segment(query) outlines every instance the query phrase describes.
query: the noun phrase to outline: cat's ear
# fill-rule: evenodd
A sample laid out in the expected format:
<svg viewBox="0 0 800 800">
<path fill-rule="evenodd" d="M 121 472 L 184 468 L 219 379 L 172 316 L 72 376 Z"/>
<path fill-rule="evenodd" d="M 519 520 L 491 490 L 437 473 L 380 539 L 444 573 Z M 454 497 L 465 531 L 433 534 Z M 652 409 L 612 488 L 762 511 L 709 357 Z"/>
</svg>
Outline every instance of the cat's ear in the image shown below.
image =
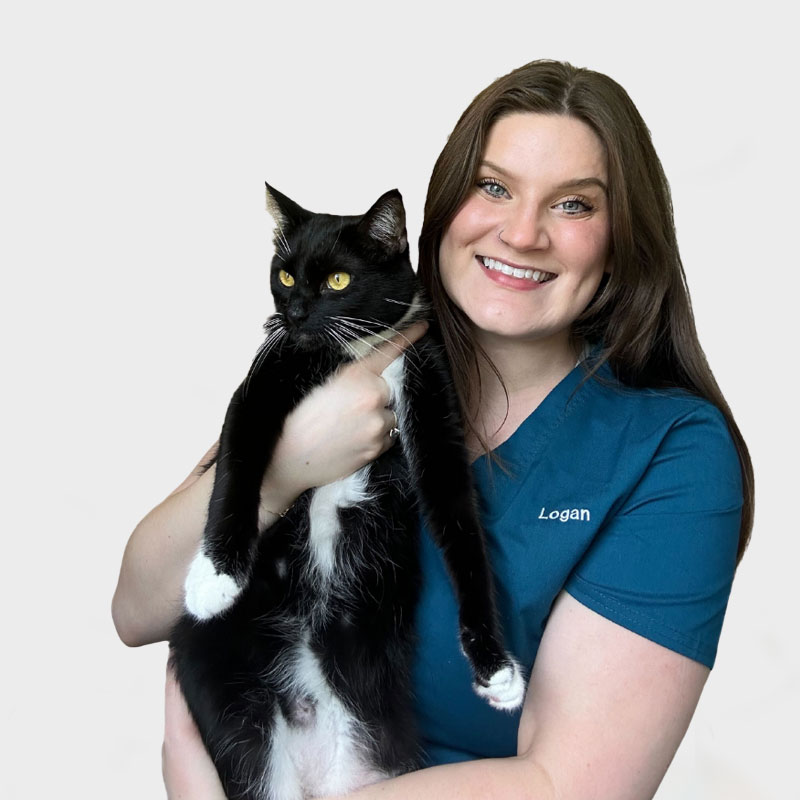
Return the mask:
<svg viewBox="0 0 800 800">
<path fill-rule="evenodd" d="M 396 188 L 381 196 L 364 216 L 359 224 L 359 229 L 362 234 L 372 240 L 390 255 L 401 254 L 407 247 L 406 222 L 404 206 L 401 194 Z"/>
<path fill-rule="evenodd" d="M 276 227 L 276 244 L 280 234 L 287 236 L 300 224 L 311 218 L 312 214 L 278 191 L 265 182 L 266 192 L 266 208 L 274 220 Z"/>
</svg>

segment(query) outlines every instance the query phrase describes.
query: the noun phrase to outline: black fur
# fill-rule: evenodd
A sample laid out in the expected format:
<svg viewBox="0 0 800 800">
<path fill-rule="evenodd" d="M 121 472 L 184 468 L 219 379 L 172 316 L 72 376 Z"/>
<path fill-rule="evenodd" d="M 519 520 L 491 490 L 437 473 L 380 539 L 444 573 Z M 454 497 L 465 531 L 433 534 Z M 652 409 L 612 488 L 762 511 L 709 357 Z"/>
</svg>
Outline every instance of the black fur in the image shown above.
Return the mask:
<svg viewBox="0 0 800 800">
<path fill-rule="evenodd" d="M 335 544 L 335 569 L 327 579 L 314 564 L 309 541 L 313 489 L 300 497 L 288 513 L 262 533 L 257 530 L 260 483 L 288 412 L 337 368 L 354 357 L 347 345 L 427 316 L 409 260 L 402 201 L 397 191 L 387 193 L 361 218 L 309 213 L 268 186 L 268 200 L 277 224 L 271 282 L 277 314 L 264 325 L 268 335 L 248 375 L 231 400 L 223 427 L 203 547 L 218 573 L 230 575 L 243 590 L 229 609 L 202 621 L 186 612 L 171 636 L 172 659 L 186 699 L 230 798 L 281 800 L 314 792 L 314 786 L 299 787 L 296 794 L 272 794 L 266 772 L 279 718 L 293 731 L 311 730 L 317 720 L 319 698 L 296 683 L 291 672 L 301 641 L 313 655 L 331 691 L 358 722 L 356 735 L 365 761 L 379 776 L 399 774 L 417 766 L 419 753 L 411 710 L 409 676 L 414 637 L 413 624 L 419 584 L 417 517 L 421 511 L 445 557 L 460 605 L 461 643 L 479 686 L 512 661 L 501 645 L 487 560 L 458 409 L 448 366 L 433 323 L 429 333 L 406 351 L 404 379 L 406 408 L 399 442 L 370 466 L 367 502 L 337 509 L 340 528 Z M 352 282 L 341 292 L 327 288 L 326 277 L 333 273 L 349 273 Z M 292 288 L 280 282 L 281 269 L 295 278 Z"/>
</svg>

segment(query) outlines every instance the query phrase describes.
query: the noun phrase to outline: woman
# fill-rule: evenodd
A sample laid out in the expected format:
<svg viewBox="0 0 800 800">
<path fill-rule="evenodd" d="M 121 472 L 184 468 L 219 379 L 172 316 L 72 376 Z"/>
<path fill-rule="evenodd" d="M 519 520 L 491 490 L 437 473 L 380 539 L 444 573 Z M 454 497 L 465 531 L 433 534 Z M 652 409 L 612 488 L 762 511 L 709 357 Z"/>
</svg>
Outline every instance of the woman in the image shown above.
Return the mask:
<svg viewBox="0 0 800 800">
<path fill-rule="evenodd" d="M 669 190 L 646 128 L 625 91 L 604 75 L 545 60 L 528 64 L 493 83 L 473 101 L 458 123 L 433 170 L 420 242 L 420 272 L 441 321 L 467 423 L 467 441 L 474 454 L 509 647 L 531 670 L 525 705 L 518 716 L 499 716 L 462 691 L 464 665 L 452 640 L 455 609 L 438 555 L 423 536 L 425 584 L 418 617 L 420 644 L 415 673 L 419 717 L 430 768 L 361 790 L 353 797 L 581 797 L 645 798 L 653 795 L 686 730 L 713 661 L 733 574 L 752 525 L 752 472 L 747 450 L 697 341 L 674 231 Z M 265 521 L 306 489 L 351 472 L 391 444 L 381 372 L 397 351 L 386 350 L 348 368 L 311 396 L 291 417 L 261 490 Z M 138 525 L 127 550 L 113 607 L 120 636 L 131 645 L 164 638 L 180 610 L 182 577 L 200 539 L 213 474 L 194 475 Z M 170 678 L 164 756 L 165 779 L 171 796 L 223 797 L 219 784 Z M 333 440 L 326 419 L 347 420 Z M 379 434 L 366 436 L 372 419 Z"/>
</svg>

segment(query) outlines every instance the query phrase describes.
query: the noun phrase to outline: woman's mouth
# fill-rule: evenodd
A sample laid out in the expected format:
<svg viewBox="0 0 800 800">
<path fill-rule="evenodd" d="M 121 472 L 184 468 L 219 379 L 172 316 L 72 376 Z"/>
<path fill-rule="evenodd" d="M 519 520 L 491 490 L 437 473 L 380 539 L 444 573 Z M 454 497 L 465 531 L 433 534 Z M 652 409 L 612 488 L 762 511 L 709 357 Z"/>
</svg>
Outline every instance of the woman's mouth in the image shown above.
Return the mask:
<svg viewBox="0 0 800 800">
<path fill-rule="evenodd" d="M 488 257 L 478 255 L 476 258 L 479 262 L 486 270 L 491 278 L 498 279 L 503 276 L 521 281 L 528 282 L 532 288 L 537 285 L 543 284 L 557 278 L 556 274 L 540 270 L 511 265 L 501 261 Z"/>
</svg>

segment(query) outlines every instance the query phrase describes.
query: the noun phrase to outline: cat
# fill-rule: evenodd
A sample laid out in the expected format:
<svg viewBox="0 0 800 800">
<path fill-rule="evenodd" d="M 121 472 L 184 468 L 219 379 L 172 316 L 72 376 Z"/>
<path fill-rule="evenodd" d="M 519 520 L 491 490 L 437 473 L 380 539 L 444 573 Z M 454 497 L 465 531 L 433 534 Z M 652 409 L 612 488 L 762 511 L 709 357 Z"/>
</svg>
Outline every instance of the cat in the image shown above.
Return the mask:
<svg viewBox="0 0 800 800">
<path fill-rule="evenodd" d="M 171 659 L 186 699 L 230 800 L 290 800 L 342 793 L 417 768 L 420 754 L 412 713 L 410 677 L 415 609 L 420 583 L 418 544 L 419 513 L 425 517 L 434 540 L 442 549 L 459 605 L 461 647 L 472 669 L 475 691 L 498 709 L 515 709 L 522 701 L 525 687 L 520 668 L 502 644 L 478 508 L 448 363 L 410 260 L 402 198 L 397 189 L 386 193 L 362 217 L 310 213 L 267 184 L 267 204 L 276 222 L 271 282 L 276 312 L 265 324 L 266 338 L 229 405 L 221 433 L 214 484 L 201 546 L 185 581 L 185 610 L 170 636 Z M 302 494 L 287 513 L 263 531 L 258 530 L 260 484 L 286 417 L 302 398 L 344 364 L 361 357 L 399 330 L 419 319 L 429 319 L 431 329 L 384 370 L 397 420 L 397 441 L 382 456 L 353 475 Z"/>
</svg>

